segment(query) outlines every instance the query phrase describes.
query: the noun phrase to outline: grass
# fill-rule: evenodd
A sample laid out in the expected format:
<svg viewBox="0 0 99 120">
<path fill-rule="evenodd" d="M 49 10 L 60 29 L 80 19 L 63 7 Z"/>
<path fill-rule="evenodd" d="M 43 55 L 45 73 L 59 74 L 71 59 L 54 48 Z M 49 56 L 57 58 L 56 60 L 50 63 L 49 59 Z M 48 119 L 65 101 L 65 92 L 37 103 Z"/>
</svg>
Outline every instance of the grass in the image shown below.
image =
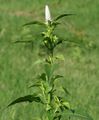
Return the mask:
<svg viewBox="0 0 99 120">
<path fill-rule="evenodd" d="M 33 79 L 37 73 L 35 72 L 41 70 L 39 65 L 35 66 L 34 63 L 38 58 L 37 54 L 38 52 L 37 46 L 38 42 L 36 41 L 33 50 L 30 44 L 27 45 L 23 44 L 14 44 L 13 42 L 17 40 L 23 39 L 27 40 L 29 36 L 22 37 L 23 34 L 25 34 L 25 30 L 22 34 L 22 25 L 27 22 L 32 20 L 39 19 L 44 20 L 44 7 L 46 3 L 46 0 L 37 0 L 39 1 L 31 0 L 19 0 L 21 1 L 13 0 L 8 1 L 4 0 L 0 0 L 0 101 L 0 120 L 33 120 L 33 116 L 39 115 L 39 111 L 36 109 L 34 109 L 35 104 L 27 104 L 17 105 L 10 108 L 6 109 L 5 108 L 12 100 L 18 97 L 32 92 L 28 87 L 32 83 Z M 62 13 L 76 13 L 76 15 L 65 19 L 62 21 L 66 24 L 59 28 L 65 31 L 58 34 L 65 37 L 67 36 L 70 39 L 74 39 L 76 40 L 83 39 L 86 41 L 92 41 L 96 45 L 95 49 L 91 49 L 84 54 L 80 54 L 77 50 L 73 49 L 71 50 L 67 48 L 64 44 L 61 50 L 59 47 L 60 51 L 64 51 L 65 61 L 61 63 L 59 71 L 65 76 L 64 81 L 60 81 L 70 90 L 71 96 L 68 98 L 71 103 L 73 103 L 73 107 L 75 106 L 82 107 L 87 110 L 94 119 L 94 120 L 98 120 L 99 116 L 99 80 L 98 82 L 99 74 L 99 64 L 98 66 L 99 56 L 98 52 L 99 50 L 99 38 L 98 34 L 99 30 L 98 31 L 99 26 L 98 21 L 99 17 L 98 12 L 99 14 L 99 9 L 98 7 L 99 1 L 97 0 L 92 1 L 92 0 L 81 1 L 77 0 L 76 1 L 68 0 L 67 1 L 63 0 L 57 0 L 53 1 L 47 2 L 51 9 L 52 15 L 54 16 L 58 15 Z M 32 30 L 34 34 L 33 35 L 37 34 L 34 28 Z M 39 31 L 38 27 L 36 31 Z"/>
</svg>

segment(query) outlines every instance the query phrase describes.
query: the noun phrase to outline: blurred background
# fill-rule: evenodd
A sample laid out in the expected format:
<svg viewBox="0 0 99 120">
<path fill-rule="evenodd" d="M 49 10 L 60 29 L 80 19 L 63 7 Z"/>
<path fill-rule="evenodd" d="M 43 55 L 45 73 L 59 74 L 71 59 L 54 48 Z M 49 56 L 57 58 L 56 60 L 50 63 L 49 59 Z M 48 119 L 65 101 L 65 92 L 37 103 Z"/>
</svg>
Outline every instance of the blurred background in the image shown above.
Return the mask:
<svg viewBox="0 0 99 120">
<path fill-rule="evenodd" d="M 43 28 L 36 26 L 27 27 L 23 28 L 22 25 L 26 23 L 34 20 L 45 21 L 44 10 L 45 5 L 48 4 L 50 8 L 52 19 L 57 16 L 63 13 L 73 13 L 76 15 L 62 19 L 62 23 L 59 27 L 56 32 L 57 35 L 63 38 L 76 41 L 79 43 L 84 43 L 83 47 L 74 46 L 74 47 L 69 46 L 69 44 L 65 44 L 58 48 L 57 53 L 63 53 L 65 60 L 60 63 L 60 67 L 58 71 L 64 76 L 64 80 L 60 81 L 70 92 L 70 96 L 67 96 L 73 108 L 77 107 L 81 107 L 88 111 L 90 115 L 95 119 L 93 120 L 98 120 L 99 118 L 99 59 L 99 17 L 99 0 L 74 0 L 76 1 L 70 0 L 48 0 L 50 1 L 44 0 L 0 0 L 0 120 L 33 120 L 33 116 L 38 116 L 39 110 L 35 108 L 35 104 L 24 104 L 16 105 L 7 109 L 6 110 L 6 106 L 13 100 L 18 97 L 23 96 L 28 94 L 26 93 L 32 93 L 32 90 L 27 87 L 33 82 L 34 78 L 39 71 L 41 72 L 43 68 L 42 68 L 40 64 L 35 65 L 35 61 L 38 61 L 39 57 L 43 56 L 39 48 L 39 39 L 41 39 L 39 35 Z M 32 44 L 28 42 L 17 44 L 14 42 L 19 40 L 24 41 L 33 40 Z M 80 119 L 75 119 L 78 120 Z"/>
</svg>

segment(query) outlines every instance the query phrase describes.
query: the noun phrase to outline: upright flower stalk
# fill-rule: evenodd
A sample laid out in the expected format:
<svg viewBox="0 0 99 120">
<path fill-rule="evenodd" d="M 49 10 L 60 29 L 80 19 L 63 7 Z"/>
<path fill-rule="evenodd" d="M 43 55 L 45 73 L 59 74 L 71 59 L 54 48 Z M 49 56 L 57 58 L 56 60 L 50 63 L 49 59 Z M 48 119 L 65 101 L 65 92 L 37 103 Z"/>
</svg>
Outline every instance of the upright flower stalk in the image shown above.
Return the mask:
<svg viewBox="0 0 99 120">
<path fill-rule="evenodd" d="M 30 86 L 31 89 L 31 87 L 38 90 L 35 90 L 38 92 L 34 93 L 33 91 L 33 94 L 18 98 L 9 104 L 8 106 L 15 105 L 13 104 L 24 102 L 36 102 L 41 104 L 42 108 L 43 112 L 44 111 L 42 116 L 40 120 L 61 120 L 64 111 L 67 115 L 69 112 L 72 117 L 74 114 L 74 110 L 72 110 L 69 103 L 66 99 L 67 98 L 62 96 L 63 95 L 58 94 L 60 90 L 61 91 L 62 90 L 65 95 L 63 96 L 66 96 L 68 93 L 67 89 L 60 85 L 59 89 L 58 87 L 57 89 L 56 82 L 56 81 L 63 78 L 63 76 L 59 74 L 55 74 L 56 59 L 57 59 L 55 54 L 54 56 L 54 51 L 57 47 L 59 45 L 63 43 L 65 41 L 56 36 L 56 35 L 54 32 L 54 31 L 60 23 L 59 24 L 58 20 L 66 16 L 73 15 L 71 14 L 64 14 L 60 15 L 54 19 L 52 21 L 50 11 L 48 5 L 46 5 L 45 8 L 45 22 L 35 21 L 25 24 L 26 25 L 32 25 L 36 24 L 37 25 L 44 26 L 44 28 L 46 28 L 44 32 L 41 33 L 42 37 L 42 43 L 41 43 L 44 48 L 46 48 L 45 51 L 46 55 L 44 58 L 45 60 L 43 65 L 44 65 L 43 71 L 44 71 L 43 73 L 39 73 L 36 78 L 38 79 L 34 82 L 33 80 L 33 85 Z M 70 119 L 70 116 L 69 117 Z"/>
</svg>

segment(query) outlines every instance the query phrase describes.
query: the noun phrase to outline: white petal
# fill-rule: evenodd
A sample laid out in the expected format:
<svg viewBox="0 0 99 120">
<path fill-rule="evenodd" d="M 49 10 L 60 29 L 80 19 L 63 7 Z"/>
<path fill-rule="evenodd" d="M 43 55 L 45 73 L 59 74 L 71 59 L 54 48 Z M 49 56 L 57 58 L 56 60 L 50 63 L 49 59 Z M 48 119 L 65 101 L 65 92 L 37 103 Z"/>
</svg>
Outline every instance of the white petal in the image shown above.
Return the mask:
<svg viewBox="0 0 99 120">
<path fill-rule="evenodd" d="M 51 16 L 50 11 L 48 5 L 46 5 L 45 8 L 45 20 L 47 24 L 49 20 L 50 22 L 51 20 Z"/>
</svg>

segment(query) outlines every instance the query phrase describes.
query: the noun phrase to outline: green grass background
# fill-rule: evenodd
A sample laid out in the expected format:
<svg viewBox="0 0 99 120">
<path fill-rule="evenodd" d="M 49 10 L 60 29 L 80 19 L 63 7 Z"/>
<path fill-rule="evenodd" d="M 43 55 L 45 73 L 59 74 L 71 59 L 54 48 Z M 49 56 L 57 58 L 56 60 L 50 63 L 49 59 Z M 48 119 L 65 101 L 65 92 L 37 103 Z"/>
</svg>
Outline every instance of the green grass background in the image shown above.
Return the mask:
<svg viewBox="0 0 99 120">
<path fill-rule="evenodd" d="M 65 62 L 60 63 L 60 67 L 59 72 L 64 75 L 64 80 L 60 82 L 66 86 L 69 90 L 71 94 L 69 100 L 73 107 L 77 106 L 86 109 L 89 113 L 95 120 L 99 120 L 99 0 L 74 0 L 76 1 L 70 0 L 48 0 L 50 1 L 44 0 L 0 0 L 0 120 L 33 120 L 33 117 L 39 114 L 39 110 L 35 108 L 35 104 L 26 104 L 16 105 L 10 108 L 6 109 L 6 107 L 11 101 L 20 96 L 23 96 L 27 94 L 32 92 L 32 90 L 29 90 L 28 87 L 32 82 L 34 77 L 43 69 L 38 65 L 34 65 L 34 62 L 38 60 L 38 56 L 37 55 L 38 51 L 37 47 L 38 41 L 36 41 L 32 50 L 30 43 L 26 45 L 24 44 L 14 44 L 14 41 L 19 40 L 27 40 L 32 38 L 24 33 L 28 33 L 28 29 L 23 31 L 22 25 L 27 22 L 34 20 L 40 20 L 44 21 L 44 10 L 45 4 L 49 4 L 51 11 L 53 17 L 62 13 L 75 13 L 76 15 L 64 19 L 63 22 L 66 23 L 61 26 L 63 32 L 59 32 L 59 35 L 66 37 L 66 36 L 70 39 L 74 39 L 76 40 L 83 39 L 86 41 L 92 41 L 96 45 L 95 49 L 92 49 L 85 52 L 85 54 L 80 54 L 79 49 L 78 51 L 74 49 L 69 50 L 65 45 L 61 48 L 59 48 L 62 53 L 63 51 L 65 58 Z M 34 26 L 32 29 L 33 37 L 34 39 L 39 34 L 35 31 L 42 31 L 37 28 L 36 30 Z"/>
</svg>

